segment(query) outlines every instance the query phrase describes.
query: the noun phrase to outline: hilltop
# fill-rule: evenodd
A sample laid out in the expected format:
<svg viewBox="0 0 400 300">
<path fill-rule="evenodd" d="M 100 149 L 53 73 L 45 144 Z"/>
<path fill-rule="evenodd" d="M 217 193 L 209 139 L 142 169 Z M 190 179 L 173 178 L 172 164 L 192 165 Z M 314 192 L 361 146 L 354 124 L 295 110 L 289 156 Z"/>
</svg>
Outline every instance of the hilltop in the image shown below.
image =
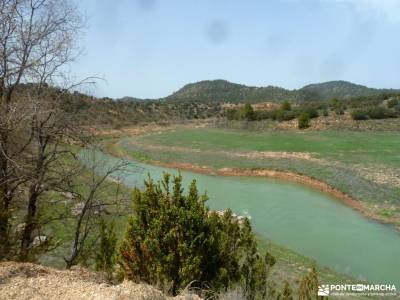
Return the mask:
<svg viewBox="0 0 400 300">
<path fill-rule="evenodd" d="M 292 98 L 292 92 L 283 88 L 271 86 L 263 87 L 256 87 L 243 85 L 234 83 L 224 80 L 208 80 L 195 83 L 188 84 L 176 92 L 164 99 L 167 101 L 182 101 L 205 102 L 217 102 L 221 103 L 226 102 L 236 103 L 245 102 L 250 102 L 254 103 L 266 101 L 282 101 L 289 98 Z"/>
<path fill-rule="evenodd" d="M 220 79 L 215 80 L 206 80 L 187 84 L 177 91 L 170 95 L 156 100 L 170 102 L 225 103 L 225 102 L 236 103 L 241 103 L 245 102 L 256 103 L 270 101 L 275 102 L 279 102 L 287 100 L 291 101 L 324 100 L 335 98 L 341 99 L 358 96 L 369 96 L 384 93 L 399 93 L 400 89 L 376 89 L 345 81 L 331 81 L 327 82 L 310 84 L 298 89 L 291 90 L 275 86 L 257 87 L 234 83 Z M 137 98 L 129 97 L 125 97 L 117 100 L 144 101 Z"/>
</svg>

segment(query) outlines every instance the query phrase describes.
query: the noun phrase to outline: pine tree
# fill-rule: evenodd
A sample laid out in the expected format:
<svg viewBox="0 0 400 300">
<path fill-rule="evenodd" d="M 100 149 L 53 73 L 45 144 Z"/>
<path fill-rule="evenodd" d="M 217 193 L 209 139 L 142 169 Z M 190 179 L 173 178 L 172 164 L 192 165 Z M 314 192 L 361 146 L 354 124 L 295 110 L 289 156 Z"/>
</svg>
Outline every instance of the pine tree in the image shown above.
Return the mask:
<svg viewBox="0 0 400 300">
<path fill-rule="evenodd" d="M 284 101 L 286 102 L 283 102 L 280 108 L 282 110 L 286 111 L 290 111 L 291 109 L 291 105 L 288 101 Z"/>
<path fill-rule="evenodd" d="M 292 294 L 292 290 L 288 282 L 286 280 L 284 283 L 284 287 L 282 293 L 282 300 L 292 300 L 293 298 Z"/>
<path fill-rule="evenodd" d="M 109 280 L 111 280 L 114 269 L 116 258 L 116 254 L 117 238 L 114 231 L 114 222 L 109 225 L 103 220 L 101 220 L 100 227 L 100 243 L 99 248 L 97 252 L 96 259 L 96 270 L 104 272 Z"/>
<path fill-rule="evenodd" d="M 300 283 L 299 288 L 298 295 L 299 293 L 299 299 L 302 300 L 318 299 L 317 293 L 318 291 L 318 285 L 319 285 L 317 272 L 315 267 L 313 267 L 310 273 L 309 273 L 303 277 Z"/>
<path fill-rule="evenodd" d="M 252 104 L 246 103 L 243 110 L 244 118 L 249 121 L 250 121 L 254 120 L 255 116 L 255 114 L 252 106 L 250 105 Z"/>
<path fill-rule="evenodd" d="M 298 117 L 298 128 L 301 129 L 305 129 L 309 127 L 310 127 L 310 117 L 308 113 L 302 112 Z"/>
<path fill-rule="evenodd" d="M 256 241 L 248 220 L 240 221 L 228 210 L 222 215 L 216 212 L 211 212 L 205 204 L 208 196 L 198 194 L 195 180 L 190 184 L 188 193 L 184 194 L 181 175 L 172 178 L 172 185 L 170 175 L 164 174 L 163 180 L 155 184 L 150 177 L 146 182 L 144 190 L 135 189 L 133 195 L 134 214 L 130 220 L 126 234 L 120 248 L 120 265 L 128 279 L 156 285 L 174 295 L 194 281 L 199 283 L 199 288 L 204 282 L 216 291 L 239 284 L 244 286 L 249 299 L 253 299 L 258 292 L 265 293 L 267 269 L 264 258 L 257 253 Z"/>
</svg>

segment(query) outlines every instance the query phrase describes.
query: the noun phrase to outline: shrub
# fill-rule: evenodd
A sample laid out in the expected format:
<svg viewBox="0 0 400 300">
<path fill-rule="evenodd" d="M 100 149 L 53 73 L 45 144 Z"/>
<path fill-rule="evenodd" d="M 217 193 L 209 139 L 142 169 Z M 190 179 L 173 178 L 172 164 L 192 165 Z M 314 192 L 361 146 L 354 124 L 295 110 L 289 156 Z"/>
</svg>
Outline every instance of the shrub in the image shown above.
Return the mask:
<svg viewBox="0 0 400 300">
<path fill-rule="evenodd" d="M 389 109 L 382 107 L 377 106 L 379 107 L 372 107 L 364 109 L 359 109 L 352 112 L 351 115 L 354 120 L 365 120 L 369 118 L 372 119 L 377 119 L 394 118 L 398 117 L 398 116 L 395 110 Z"/>
<path fill-rule="evenodd" d="M 145 183 L 144 191 L 135 189 L 133 195 L 134 214 L 130 219 L 125 238 L 120 248 L 120 264 L 127 278 L 156 285 L 174 295 L 194 281 L 211 285 L 215 291 L 240 284 L 246 292 L 249 299 L 259 295 L 261 299 L 265 293 L 267 270 L 265 258 L 258 254 L 256 242 L 248 219 L 238 220 L 229 210 L 221 214 L 211 212 L 205 204 L 207 195 L 199 196 L 195 180 L 191 183 L 188 194 L 183 193 L 181 175 L 172 178 L 173 188 L 170 184 L 171 179 L 169 174 L 164 174 L 162 181 L 155 183 L 149 178 Z"/>
<path fill-rule="evenodd" d="M 296 112 L 291 110 L 285 110 L 280 109 L 273 111 L 272 116 L 272 117 L 274 120 L 283 121 L 288 121 L 294 119 L 296 116 Z"/>
<path fill-rule="evenodd" d="M 254 116 L 255 118 L 253 107 L 250 105 L 252 104 L 246 103 L 243 109 L 243 115 L 246 120 L 250 121 L 254 120 Z"/>
<path fill-rule="evenodd" d="M 395 98 L 393 99 L 388 100 L 387 105 L 388 108 L 392 108 L 396 106 L 400 105 L 400 100 Z"/>
<path fill-rule="evenodd" d="M 310 119 L 315 118 L 319 116 L 318 111 L 315 107 L 311 106 L 305 106 L 301 108 L 301 112 L 302 112 L 306 113 L 309 117 Z"/>
<path fill-rule="evenodd" d="M 344 109 L 343 108 L 339 108 L 335 110 L 335 114 L 338 115 L 344 115 Z"/>
<path fill-rule="evenodd" d="M 396 115 L 390 110 L 383 107 L 375 107 L 368 109 L 368 116 L 372 119 L 383 119 L 387 118 L 396 117 Z"/>
<path fill-rule="evenodd" d="M 360 110 L 356 110 L 352 112 L 351 111 L 351 116 L 353 120 L 365 120 L 369 118 L 368 113 L 364 110 L 362 110 L 358 109 Z"/>
<path fill-rule="evenodd" d="M 280 109 L 286 111 L 290 111 L 291 109 L 291 104 L 287 101 L 286 101 L 282 103 Z"/>
<path fill-rule="evenodd" d="M 292 290 L 288 282 L 286 281 L 284 281 L 284 285 L 282 293 L 282 297 L 280 298 L 283 300 L 291 300 L 293 299 Z"/>
<path fill-rule="evenodd" d="M 329 113 L 328 109 L 323 109 L 323 116 L 325 117 L 329 116 Z"/>
<path fill-rule="evenodd" d="M 301 129 L 305 129 L 309 127 L 310 127 L 310 118 L 308 114 L 304 112 L 302 112 L 298 117 L 298 128 Z"/>
<path fill-rule="evenodd" d="M 116 253 L 117 238 L 114 231 L 114 223 L 107 225 L 103 219 L 100 224 L 100 243 L 99 248 L 97 252 L 95 263 L 96 263 L 96 270 L 101 271 L 106 273 L 108 279 L 111 280 L 114 269 Z"/>
<path fill-rule="evenodd" d="M 230 120 L 235 120 L 239 119 L 238 115 L 238 111 L 235 109 L 227 109 L 225 114 L 226 114 L 227 119 Z"/>
<path fill-rule="evenodd" d="M 273 116 L 272 115 L 271 111 L 265 110 L 259 110 L 254 112 L 255 116 L 256 121 L 257 120 L 262 120 L 269 119 Z"/>
<path fill-rule="evenodd" d="M 314 266 L 311 271 L 301 279 L 299 286 L 298 293 L 299 299 L 318 299 L 318 294 L 317 296 L 319 283 L 317 271 L 316 270 Z"/>
</svg>

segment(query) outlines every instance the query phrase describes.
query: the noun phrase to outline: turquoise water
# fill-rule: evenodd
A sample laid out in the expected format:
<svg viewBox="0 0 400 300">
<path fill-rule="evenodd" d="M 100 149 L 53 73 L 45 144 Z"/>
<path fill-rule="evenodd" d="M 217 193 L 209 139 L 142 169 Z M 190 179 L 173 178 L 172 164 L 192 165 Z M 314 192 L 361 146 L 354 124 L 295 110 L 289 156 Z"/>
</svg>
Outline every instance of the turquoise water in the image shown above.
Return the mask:
<svg viewBox="0 0 400 300">
<path fill-rule="evenodd" d="M 359 280 L 366 280 L 372 283 L 389 283 L 396 284 L 400 289 L 400 235 L 393 227 L 381 224 L 366 218 L 330 196 L 301 185 L 266 178 L 246 177 L 212 176 L 181 171 L 186 187 L 192 179 L 197 179 L 199 192 L 207 191 L 209 198 L 208 205 L 213 209 L 223 210 L 230 207 L 237 214 L 250 216 L 253 228 L 257 234 L 304 255 L 314 259 L 320 264 L 339 272 L 347 274 Z M 160 179 L 163 171 L 175 174 L 179 171 L 139 163 L 132 161 L 132 163 L 121 176 L 128 186 L 143 186 L 143 181 L 149 173 L 153 179 Z M 119 160 L 111 156 L 103 156 L 103 168 L 113 165 Z"/>
</svg>

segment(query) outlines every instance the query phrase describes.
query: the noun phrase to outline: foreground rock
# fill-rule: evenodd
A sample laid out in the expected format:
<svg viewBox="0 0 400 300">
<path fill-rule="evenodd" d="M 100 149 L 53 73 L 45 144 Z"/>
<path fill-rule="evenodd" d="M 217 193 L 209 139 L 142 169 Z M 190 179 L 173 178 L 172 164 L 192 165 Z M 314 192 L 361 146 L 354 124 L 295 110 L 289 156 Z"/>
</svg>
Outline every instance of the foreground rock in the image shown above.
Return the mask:
<svg viewBox="0 0 400 300">
<path fill-rule="evenodd" d="M 36 300 L 53 299 L 61 300 L 68 299 L 74 300 L 83 299 L 104 299 L 117 300 L 133 299 L 148 300 L 152 299 L 157 300 L 169 299 L 180 300 L 186 299 L 201 300 L 197 295 L 185 295 L 172 298 L 166 296 L 161 292 L 153 287 L 145 284 L 137 284 L 132 282 L 126 281 L 118 285 L 110 285 L 100 276 L 85 269 L 79 268 L 71 270 L 58 270 L 30 263 L 0 262 L 0 299 Z"/>
</svg>

